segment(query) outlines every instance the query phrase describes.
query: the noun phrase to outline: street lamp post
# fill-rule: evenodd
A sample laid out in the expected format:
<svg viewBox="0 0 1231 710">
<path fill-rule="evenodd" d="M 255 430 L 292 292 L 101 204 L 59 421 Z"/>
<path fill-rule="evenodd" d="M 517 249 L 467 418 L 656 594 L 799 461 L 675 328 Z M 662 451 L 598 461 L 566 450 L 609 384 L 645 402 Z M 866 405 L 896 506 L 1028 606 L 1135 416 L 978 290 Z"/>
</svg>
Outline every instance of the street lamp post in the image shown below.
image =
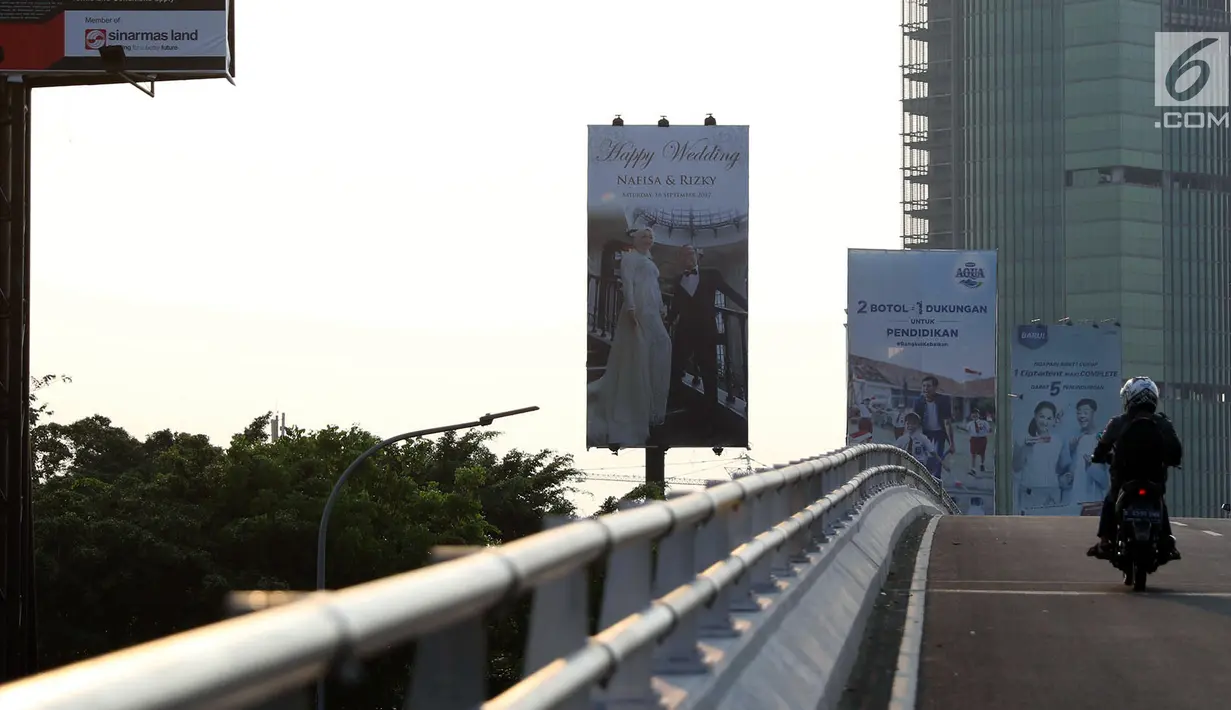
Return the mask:
<svg viewBox="0 0 1231 710">
<path fill-rule="evenodd" d="M 325 505 L 318 529 L 316 587 L 318 591 L 325 589 L 326 539 L 329 519 L 336 500 L 346 480 L 360 465 L 374 454 L 395 443 L 432 434 L 443 433 L 490 425 L 497 419 L 537 411 L 539 407 L 533 406 L 519 409 L 484 415 L 474 421 L 414 431 L 402 434 L 382 440 L 364 452 L 352 462 L 337 480 Z M 325 704 L 324 697 L 325 679 L 321 678 L 317 685 L 317 710 L 324 710 Z"/>
</svg>

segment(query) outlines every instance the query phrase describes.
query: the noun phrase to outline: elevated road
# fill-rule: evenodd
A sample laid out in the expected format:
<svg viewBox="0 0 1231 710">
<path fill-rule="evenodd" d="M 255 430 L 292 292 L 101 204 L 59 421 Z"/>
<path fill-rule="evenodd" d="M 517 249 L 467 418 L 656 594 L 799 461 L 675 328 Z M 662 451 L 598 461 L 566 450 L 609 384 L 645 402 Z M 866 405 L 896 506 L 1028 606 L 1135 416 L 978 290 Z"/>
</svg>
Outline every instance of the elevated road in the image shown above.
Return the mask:
<svg viewBox="0 0 1231 710">
<path fill-rule="evenodd" d="M 943 517 L 936 526 L 929 562 L 918 699 L 919 710 L 994 708 L 998 710 L 1126 710 L 1130 708 L 1202 709 L 1228 706 L 1231 695 L 1231 520 L 1176 519 L 1175 532 L 1184 559 L 1168 564 L 1150 577 L 1148 591 L 1137 593 L 1122 584 L 1122 575 L 1107 562 L 1086 557 L 1097 521 L 1090 518 L 981 517 Z"/>
</svg>

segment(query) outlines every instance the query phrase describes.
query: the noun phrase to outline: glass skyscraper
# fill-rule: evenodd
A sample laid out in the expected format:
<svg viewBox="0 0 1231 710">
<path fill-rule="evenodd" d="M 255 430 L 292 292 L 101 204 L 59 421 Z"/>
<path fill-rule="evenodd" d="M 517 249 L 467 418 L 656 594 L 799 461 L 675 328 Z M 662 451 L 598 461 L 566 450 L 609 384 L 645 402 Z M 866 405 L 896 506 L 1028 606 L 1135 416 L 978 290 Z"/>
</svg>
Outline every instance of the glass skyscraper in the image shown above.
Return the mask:
<svg viewBox="0 0 1231 710">
<path fill-rule="evenodd" d="M 903 0 L 903 245 L 909 249 L 996 249 L 1000 257 L 998 421 L 1008 422 L 1009 347 L 1015 324 L 1114 320 L 1122 325 L 1124 375 L 1148 375 L 1161 384 L 1164 410 L 1174 419 L 1186 449 L 1183 470 L 1172 472 L 1167 495 L 1173 515 L 1216 516 L 1220 504 L 1231 499 L 1231 159 L 1228 124 L 1185 129 L 1160 127 L 1164 109 L 1154 106 L 1154 43 L 1159 31 L 1224 32 L 1231 30 L 1231 0 Z M 997 511 L 1012 512 L 1008 427 L 997 437 Z"/>
</svg>

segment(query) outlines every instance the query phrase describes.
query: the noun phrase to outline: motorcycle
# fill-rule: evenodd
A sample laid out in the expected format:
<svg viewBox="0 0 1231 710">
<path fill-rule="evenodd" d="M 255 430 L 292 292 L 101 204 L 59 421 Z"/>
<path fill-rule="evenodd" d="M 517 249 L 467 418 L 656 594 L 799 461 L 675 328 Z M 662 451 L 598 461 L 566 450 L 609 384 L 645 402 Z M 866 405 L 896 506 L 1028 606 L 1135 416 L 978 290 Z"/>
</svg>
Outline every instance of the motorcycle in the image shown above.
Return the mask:
<svg viewBox="0 0 1231 710">
<path fill-rule="evenodd" d="M 1124 573 L 1124 585 L 1132 586 L 1134 591 L 1142 591 L 1146 589 L 1147 576 L 1169 561 L 1169 549 L 1165 546 L 1172 544 L 1172 540 L 1166 540 L 1162 524 L 1163 504 L 1163 487 L 1145 480 L 1127 481 L 1121 488 L 1115 504 L 1116 535 L 1109 560 L 1114 566 Z"/>
</svg>

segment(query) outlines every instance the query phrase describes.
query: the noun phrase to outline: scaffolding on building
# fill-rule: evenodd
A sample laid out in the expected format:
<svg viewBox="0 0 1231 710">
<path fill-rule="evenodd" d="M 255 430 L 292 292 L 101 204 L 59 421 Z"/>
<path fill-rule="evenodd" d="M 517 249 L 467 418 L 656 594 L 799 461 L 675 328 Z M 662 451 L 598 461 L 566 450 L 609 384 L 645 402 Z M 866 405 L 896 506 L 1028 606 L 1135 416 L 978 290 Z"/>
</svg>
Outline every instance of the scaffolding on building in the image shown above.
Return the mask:
<svg viewBox="0 0 1231 710">
<path fill-rule="evenodd" d="M 958 72 L 955 63 L 954 0 L 903 0 L 902 96 L 903 112 L 902 128 L 903 214 L 902 237 L 904 248 L 964 248 L 957 235 L 955 203 L 959 184 L 955 163 L 959 146 L 954 139 Z"/>
</svg>

